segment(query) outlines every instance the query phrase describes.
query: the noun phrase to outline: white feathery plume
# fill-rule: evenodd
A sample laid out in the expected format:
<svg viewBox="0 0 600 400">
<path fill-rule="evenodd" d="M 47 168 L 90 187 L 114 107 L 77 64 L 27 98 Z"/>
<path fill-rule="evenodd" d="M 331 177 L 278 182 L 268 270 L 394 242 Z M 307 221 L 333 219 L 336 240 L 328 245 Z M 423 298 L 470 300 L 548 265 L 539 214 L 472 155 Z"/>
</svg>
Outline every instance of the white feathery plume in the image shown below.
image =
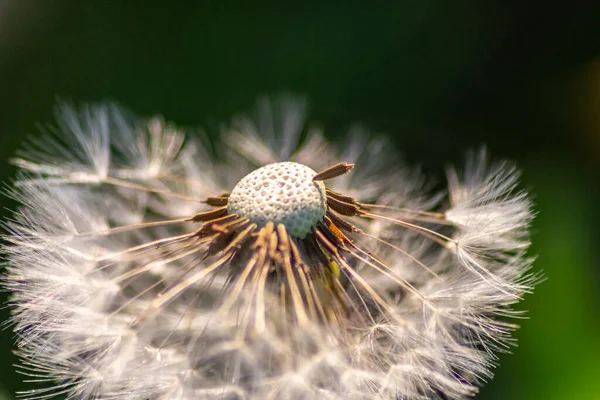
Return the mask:
<svg viewBox="0 0 600 400">
<path fill-rule="evenodd" d="M 448 170 L 448 194 L 431 192 L 432 187 L 419 171 L 405 167 L 384 140 L 371 137 L 361 128 L 353 128 L 341 146 L 329 143 L 318 129 L 305 125 L 305 103 L 289 96 L 274 100 L 260 99 L 256 115 L 238 117 L 223 127 L 220 154 L 212 155 L 200 142 L 159 118 L 138 119 L 114 104 L 77 108 L 66 104 L 57 108 L 57 126 L 35 140 L 13 162 L 22 169 L 10 194 L 22 204 L 11 220 L 6 221 L 4 286 L 9 291 L 21 371 L 32 384 L 22 398 L 135 399 L 456 399 L 471 397 L 490 376 L 498 353 L 509 350 L 516 325 L 508 319 L 522 314 L 513 307 L 539 279 L 528 272 L 533 261 L 526 254 L 532 212 L 527 193 L 518 190 L 518 171 L 508 163 L 488 164 L 485 151 L 469 156 L 465 171 Z"/>
</svg>

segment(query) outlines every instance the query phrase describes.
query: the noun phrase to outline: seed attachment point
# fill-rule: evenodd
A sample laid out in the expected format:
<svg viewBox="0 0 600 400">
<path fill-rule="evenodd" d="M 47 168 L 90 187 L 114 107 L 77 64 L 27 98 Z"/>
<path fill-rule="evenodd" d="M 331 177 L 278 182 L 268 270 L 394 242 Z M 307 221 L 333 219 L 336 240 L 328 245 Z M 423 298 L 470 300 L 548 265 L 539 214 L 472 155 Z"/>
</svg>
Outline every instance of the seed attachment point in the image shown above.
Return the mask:
<svg viewBox="0 0 600 400">
<path fill-rule="evenodd" d="M 277 227 L 281 223 L 292 237 L 304 238 L 318 223 L 322 221 L 327 209 L 327 198 L 325 185 L 321 182 L 314 182 L 315 171 L 304 165 L 292 162 L 281 162 L 264 166 L 252 172 L 240 180 L 231 193 L 227 202 L 227 212 L 248 218 L 260 228 L 271 222 Z"/>
</svg>

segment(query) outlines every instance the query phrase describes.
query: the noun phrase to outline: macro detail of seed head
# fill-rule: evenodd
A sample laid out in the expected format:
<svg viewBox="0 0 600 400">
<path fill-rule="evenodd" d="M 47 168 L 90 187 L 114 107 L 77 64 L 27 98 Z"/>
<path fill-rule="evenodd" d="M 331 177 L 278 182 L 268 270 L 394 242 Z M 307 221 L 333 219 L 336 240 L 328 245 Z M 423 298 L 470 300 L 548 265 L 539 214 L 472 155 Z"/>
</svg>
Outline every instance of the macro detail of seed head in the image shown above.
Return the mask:
<svg viewBox="0 0 600 400">
<path fill-rule="evenodd" d="M 516 305 L 541 278 L 530 271 L 533 260 L 527 253 L 532 212 L 528 194 L 518 189 L 519 171 L 508 162 L 490 162 L 484 150 L 468 154 L 465 168 L 450 168 L 446 192 L 435 192 L 420 171 L 406 166 L 385 140 L 353 128 L 341 144 L 332 143 L 306 123 L 304 102 L 288 97 L 260 100 L 253 116 L 237 116 L 221 130 L 216 155 L 207 149 L 202 138 L 188 135 L 160 118 L 142 119 L 112 104 L 77 107 L 62 104 L 57 110 L 57 126 L 29 143 L 12 161 L 21 170 L 9 194 L 21 204 L 10 220 L 4 221 L 6 245 L 1 249 L 8 268 L 1 282 L 9 293 L 20 373 L 33 382 L 30 390 L 20 393 L 22 398 L 149 399 L 470 399 L 491 376 L 500 352 L 508 352 L 515 343 L 511 333 L 519 327 L 510 319 L 523 315 Z"/>
<path fill-rule="evenodd" d="M 251 222 L 256 223 L 261 227 L 271 220 L 276 225 L 280 223 L 285 226 L 290 235 L 303 238 L 309 233 L 310 229 L 323 219 L 326 211 L 326 202 L 325 185 L 319 181 L 313 181 L 316 172 L 306 166 L 291 162 L 279 162 L 262 167 L 250 173 L 239 182 L 232 191 L 228 203 L 228 212 L 249 218 Z"/>
</svg>

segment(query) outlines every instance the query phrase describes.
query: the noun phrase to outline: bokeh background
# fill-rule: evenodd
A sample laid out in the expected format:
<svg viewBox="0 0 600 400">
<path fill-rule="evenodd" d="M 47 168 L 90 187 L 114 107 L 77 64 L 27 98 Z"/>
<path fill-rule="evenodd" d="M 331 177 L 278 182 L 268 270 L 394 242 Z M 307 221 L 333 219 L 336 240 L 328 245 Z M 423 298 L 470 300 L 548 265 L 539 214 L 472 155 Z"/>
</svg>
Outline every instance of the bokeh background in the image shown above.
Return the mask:
<svg viewBox="0 0 600 400">
<path fill-rule="evenodd" d="M 115 100 L 142 115 L 158 113 L 179 124 L 213 126 L 237 112 L 251 109 L 257 95 L 287 91 L 307 95 L 311 105 L 311 119 L 321 122 L 331 138 L 355 121 L 387 134 L 409 162 L 418 165 L 441 182 L 446 164 L 460 161 L 466 150 L 486 143 L 494 157 L 514 159 L 523 171 L 523 187 L 532 191 L 539 216 L 535 219 L 532 253 L 540 255 L 535 266 L 549 278 L 522 305 L 530 311 L 517 335 L 520 345 L 511 356 L 503 356 L 494 380 L 482 389 L 478 399 L 600 399 L 600 24 L 600 2 L 582 2 L 492 1 L 341 1 L 309 2 L 183 1 L 106 1 L 0 0 L 0 181 L 8 182 L 15 171 L 7 162 L 27 136 L 36 134 L 36 123 L 50 121 L 57 97 L 77 102 Z M 13 399 L 15 391 L 27 387 L 13 371 L 12 332 L 0 331 L 0 399 Z M 14 202 L 1 198 L 2 217 L 7 217 Z M 7 319 L 8 310 L 2 309 L 0 320 Z"/>
</svg>

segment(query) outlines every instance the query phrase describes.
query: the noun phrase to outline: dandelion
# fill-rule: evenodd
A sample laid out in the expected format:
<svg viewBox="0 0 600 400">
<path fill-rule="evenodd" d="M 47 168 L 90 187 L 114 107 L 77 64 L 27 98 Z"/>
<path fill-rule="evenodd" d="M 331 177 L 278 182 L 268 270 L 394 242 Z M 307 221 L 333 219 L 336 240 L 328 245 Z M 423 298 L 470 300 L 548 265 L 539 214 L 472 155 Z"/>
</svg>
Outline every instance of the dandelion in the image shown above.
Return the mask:
<svg viewBox="0 0 600 400">
<path fill-rule="evenodd" d="M 60 397 L 84 399 L 454 399 L 471 397 L 490 376 L 498 352 L 509 351 L 515 326 L 508 318 L 522 315 L 511 307 L 532 289 L 537 277 L 528 272 L 532 261 L 526 255 L 531 209 L 526 193 L 517 190 L 518 171 L 508 163 L 488 164 L 484 151 L 469 156 L 465 171 L 449 170 L 447 193 L 430 193 L 432 188 L 418 171 L 403 167 L 385 142 L 354 128 L 341 148 L 327 142 L 318 129 L 305 125 L 304 103 L 287 97 L 272 101 L 261 99 L 256 116 L 236 118 L 222 130 L 222 143 L 210 147 L 158 118 L 138 119 L 115 105 L 57 108 L 57 127 L 47 127 L 45 137 L 34 139 L 14 162 L 21 170 L 11 194 L 22 206 L 5 225 L 7 272 L 2 280 L 9 291 L 21 371 L 34 388 L 20 394 L 29 399 Z"/>
</svg>

